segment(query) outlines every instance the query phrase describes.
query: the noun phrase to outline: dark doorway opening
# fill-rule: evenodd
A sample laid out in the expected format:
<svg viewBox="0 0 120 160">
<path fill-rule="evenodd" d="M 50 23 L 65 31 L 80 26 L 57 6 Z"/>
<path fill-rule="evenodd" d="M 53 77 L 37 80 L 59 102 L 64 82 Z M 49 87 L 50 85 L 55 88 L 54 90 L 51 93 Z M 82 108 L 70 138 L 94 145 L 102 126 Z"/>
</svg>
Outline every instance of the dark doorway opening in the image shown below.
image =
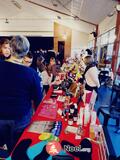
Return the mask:
<svg viewBox="0 0 120 160">
<path fill-rule="evenodd" d="M 64 57 L 65 46 L 65 42 L 63 41 L 58 41 L 58 51 L 59 53 L 58 58 L 62 66 L 63 63 Z"/>
</svg>

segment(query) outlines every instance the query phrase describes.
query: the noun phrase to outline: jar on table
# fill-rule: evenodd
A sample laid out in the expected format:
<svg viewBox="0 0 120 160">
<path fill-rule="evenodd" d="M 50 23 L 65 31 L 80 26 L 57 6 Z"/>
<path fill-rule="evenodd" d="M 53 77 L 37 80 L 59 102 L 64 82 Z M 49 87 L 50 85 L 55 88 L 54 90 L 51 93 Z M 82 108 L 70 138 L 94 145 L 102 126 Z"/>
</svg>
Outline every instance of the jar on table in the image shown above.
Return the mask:
<svg viewBox="0 0 120 160">
<path fill-rule="evenodd" d="M 71 105 L 70 108 L 70 114 L 73 114 L 74 112 L 74 105 Z"/>
<path fill-rule="evenodd" d="M 76 112 L 75 114 L 74 112 L 73 117 L 74 122 L 77 122 L 78 116 Z"/>
<path fill-rule="evenodd" d="M 68 124 L 71 125 L 73 124 L 73 115 L 69 115 L 69 117 Z"/>
</svg>

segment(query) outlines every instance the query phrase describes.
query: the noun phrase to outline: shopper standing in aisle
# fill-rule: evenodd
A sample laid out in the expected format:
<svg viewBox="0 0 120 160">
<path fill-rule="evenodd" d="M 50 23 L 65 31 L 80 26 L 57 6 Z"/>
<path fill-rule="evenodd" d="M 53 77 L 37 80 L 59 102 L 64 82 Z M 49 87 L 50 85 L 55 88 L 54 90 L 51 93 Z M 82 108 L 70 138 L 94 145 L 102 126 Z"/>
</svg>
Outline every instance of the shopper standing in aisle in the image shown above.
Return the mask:
<svg viewBox="0 0 120 160">
<path fill-rule="evenodd" d="M 46 95 L 52 82 L 52 78 L 53 76 L 50 69 L 49 68 L 47 64 L 44 69 L 41 73 L 42 80 L 43 86 L 43 93 L 46 93 Z"/>
<path fill-rule="evenodd" d="M 57 70 L 56 61 L 54 57 L 52 57 L 51 56 L 50 61 L 48 66 L 49 72 L 50 70 L 53 76 L 52 81 L 54 81 L 57 75 Z"/>
<path fill-rule="evenodd" d="M 11 46 L 12 50 L 11 57 L 5 61 L 0 60 L 0 76 L 1 74 L 0 81 L 0 146 L 7 144 L 8 149 L 9 153 L 10 153 L 13 148 L 26 127 L 30 124 L 30 122 L 32 115 L 32 102 L 33 102 L 36 108 L 37 108 L 42 99 L 42 88 L 40 85 L 40 80 L 37 73 L 33 68 L 27 67 L 22 64 L 24 56 L 28 53 L 30 45 L 26 37 L 22 36 L 16 36 L 12 38 L 11 42 Z"/>
<path fill-rule="evenodd" d="M 96 64 L 97 63 L 93 62 L 92 54 L 91 50 L 87 49 L 86 50 L 83 56 L 83 60 L 86 66 L 86 68 L 84 72 L 83 77 L 85 81 L 85 87 L 84 96 L 85 96 L 87 92 L 95 90 L 97 93 L 98 91 L 98 89 L 100 86 L 98 75 L 98 70 L 96 66 Z M 84 98 L 86 97 L 82 98 L 85 100 Z"/>
</svg>

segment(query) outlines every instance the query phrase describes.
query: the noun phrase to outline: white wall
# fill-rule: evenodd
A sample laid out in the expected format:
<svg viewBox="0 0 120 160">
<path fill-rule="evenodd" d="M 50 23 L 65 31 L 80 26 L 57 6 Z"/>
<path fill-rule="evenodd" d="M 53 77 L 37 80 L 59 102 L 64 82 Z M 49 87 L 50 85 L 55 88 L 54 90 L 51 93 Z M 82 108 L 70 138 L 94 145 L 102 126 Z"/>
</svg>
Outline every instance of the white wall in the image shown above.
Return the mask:
<svg viewBox="0 0 120 160">
<path fill-rule="evenodd" d="M 99 34 L 98 32 L 99 35 L 102 34 L 107 31 L 116 26 L 116 19 L 117 15 L 115 14 L 114 16 L 110 17 L 106 17 L 99 25 Z"/>
<path fill-rule="evenodd" d="M 62 25 L 66 25 L 64 26 L 71 28 L 73 30 L 79 31 L 80 32 L 84 32 L 88 34 L 92 32 L 95 27 L 95 26 L 88 23 L 87 23 L 77 20 L 68 19 L 66 18 L 67 19 L 56 20 L 56 22 Z"/>
<path fill-rule="evenodd" d="M 17 18 L 19 19 L 8 19 L 8 22 L 10 23 L 5 23 L 5 19 L 1 20 L 0 21 L 0 35 L 5 35 L 7 36 L 12 35 L 16 35 L 21 34 L 31 36 L 54 36 L 54 26 L 53 28 L 54 22 L 58 22 L 58 23 L 66 26 L 72 29 L 73 30 L 78 30 L 80 32 L 91 33 L 94 27 L 94 26 L 87 24 L 87 23 L 69 20 L 64 21 L 62 20 L 52 20 L 44 18 L 42 19 L 37 18 L 32 19 L 32 17 L 24 19 Z"/>
<path fill-rule="evenodd" d="M 116 14 L 111 17 L 108 17 L 108 16 L 99 24 L 98 31 L 98 36 L 102 34 L 115 27 L 116 25 L 116 21 L 117 15 Z M 92 34 L 89 34 L 89 41 L 95 40 L 94 39 L 94 38 Z M 94 29 L 93 31 L 95 31 L 95 26 Z"/>
<path fill-rule="evenodd" d="M 78 53 L 79 54 L 81 53 L 79 52 L 83 49 L 87 48 L 88 42 L 88 34 L 86 33 L 74 30 L 72 30 L 72 40 L 71 44 L 72 42 L 71 47 L 71 56 L 73 56 Z"/>
<path fill-rule="evenodd" d="M 9 23 L 5 23 L 5 21 L 2 21 L 0 25 L 0 35 L 5 36 L 18 35 L 20 34 L 28 36 L 52 36 L 53 38 L 54 30 L 53 32 L 54 27 L 53 26 L 53 22 L 49 20 L 39 20 L 31 19 L 29 20 L 8 20 Z"/>
</svg>

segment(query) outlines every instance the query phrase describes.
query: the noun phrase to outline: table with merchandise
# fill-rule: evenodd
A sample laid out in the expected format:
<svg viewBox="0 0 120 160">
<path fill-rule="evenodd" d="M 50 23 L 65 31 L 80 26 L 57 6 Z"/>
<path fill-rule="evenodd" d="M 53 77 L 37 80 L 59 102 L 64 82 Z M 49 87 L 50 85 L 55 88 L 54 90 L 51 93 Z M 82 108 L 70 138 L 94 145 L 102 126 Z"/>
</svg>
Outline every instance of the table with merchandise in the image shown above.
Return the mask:
<svg viewBox="0 0 120 160">
<path fill-rule="evenodd" d="M 38 108 L 33 116 L 30 124 L 25 130 L 18 142 L 11 155 L 7 160 L 62 160 L 107 160 L 108 153 L 105 139 L 103 131 L 99 121 L 94 110 L 91 106 L 91 102 L 93 98 L 93 93 L 89 93 L 86 97 L 86 103 L 80 102 L 78 105 L 76 97 L 70 97 L 69 94 L 65 95 L 63 90 L 57 85 L 52 85 L 49 90 L 47 94 L 43 99 Z"/>
</svg>

